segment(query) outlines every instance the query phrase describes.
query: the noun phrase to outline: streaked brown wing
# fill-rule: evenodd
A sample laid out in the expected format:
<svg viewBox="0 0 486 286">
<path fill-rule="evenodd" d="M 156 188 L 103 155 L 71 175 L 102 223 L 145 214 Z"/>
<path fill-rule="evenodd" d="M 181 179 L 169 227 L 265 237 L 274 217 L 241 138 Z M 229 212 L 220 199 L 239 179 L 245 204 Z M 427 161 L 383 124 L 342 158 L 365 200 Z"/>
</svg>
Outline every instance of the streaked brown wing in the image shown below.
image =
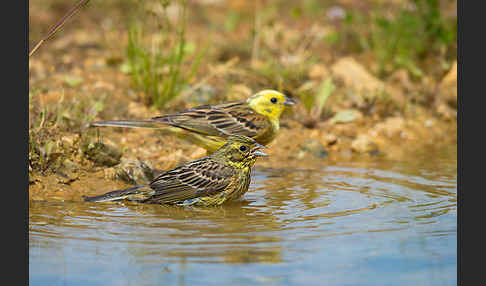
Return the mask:
<svg viewBox="0 0 486 286">
<path fill-rule="evenodd" d="M 185 200 L 199 197 L 212 195 L 222 191 L 228 186 L 234 173 L 232 168 L 222 165 L 214 161 L 210 158 L 206 157 L 176 168 L 160 175 L 150 183 L 150 187 L 156 192 L 145 202 L 169 203 L 173 203 Z"/>
<path fill-rule="evenodd" d="M 172 114 L 164 116 L 156 117 L 152 118 L 152 120 L 161 122 L 184 129 L 204 135 L 217 136 L 224 136 L 236 134 L 251 137 L 255 137 L 271 128 L 271 124 L 265 116 L 257 113 L 244 102 L 230 102 L 222 104 L 208 106 L 202 106 Z"/>
</svg>

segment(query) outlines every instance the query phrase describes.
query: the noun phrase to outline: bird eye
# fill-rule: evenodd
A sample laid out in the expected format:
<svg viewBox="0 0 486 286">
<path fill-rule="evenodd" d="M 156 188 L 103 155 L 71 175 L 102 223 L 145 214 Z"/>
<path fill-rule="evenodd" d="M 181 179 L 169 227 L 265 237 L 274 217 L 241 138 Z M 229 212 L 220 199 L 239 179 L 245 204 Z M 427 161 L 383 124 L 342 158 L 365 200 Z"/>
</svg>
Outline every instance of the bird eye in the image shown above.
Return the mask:
<svg viewBox="0 0 486 286">
<path fill-rule="evenodd" d="M 240 148 L 240 151 L 244 151 L 243 152 L 247 150 L 247 147 L 245 146 L 240 146 L 239 150 Z"/>
<path fill-rule="evenodd" d="M 277 103 L 277 98 L 274 97 L 269 100 L 273 103 Z"/>
</svg>

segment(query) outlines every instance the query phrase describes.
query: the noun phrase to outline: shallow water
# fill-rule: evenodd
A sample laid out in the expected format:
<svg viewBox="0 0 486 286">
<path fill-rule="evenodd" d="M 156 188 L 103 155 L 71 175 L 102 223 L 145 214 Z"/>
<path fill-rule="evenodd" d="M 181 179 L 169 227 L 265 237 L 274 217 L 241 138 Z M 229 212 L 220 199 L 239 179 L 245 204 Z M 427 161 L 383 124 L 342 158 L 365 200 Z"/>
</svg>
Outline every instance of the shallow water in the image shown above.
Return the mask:
<svg viewBox="0 0 486 286">
<path fill-rule="evenodd" d="M 315 165 L 307 169 L 277 169 L 255 168 L 250 189 L 242 201 L 219 207 L 201 209 L 139 204 L 31 201 L 29 219 L 29 279 L 31 285 L 377 285 L 457 285 L 457 157 L 456 146 L 421 151 L 404 161 L 391 161 L 377 157 L 352 163 Z"/>
</svg>

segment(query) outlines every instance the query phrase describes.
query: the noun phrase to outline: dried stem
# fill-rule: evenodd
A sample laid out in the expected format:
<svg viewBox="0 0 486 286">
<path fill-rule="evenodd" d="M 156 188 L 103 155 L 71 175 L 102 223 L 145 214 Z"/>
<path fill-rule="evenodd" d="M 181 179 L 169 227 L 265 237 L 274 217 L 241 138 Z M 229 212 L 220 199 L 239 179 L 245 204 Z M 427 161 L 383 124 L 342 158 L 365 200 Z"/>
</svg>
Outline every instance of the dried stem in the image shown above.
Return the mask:
<svg viewBox="0 0 486 286">
<path fill-rule="evenodd" d="M 88 0 L 81 0 L 69 10 L 48 32 L 36 45 L 31 51 L 28 56 L 31 57 L 35 52 L 43 43 L 49 39 L 64 25 L 67 20 L 77 12 L 78 12 L 81 7 L 85 5 L 90 1 Z"/>
<path fill-rule="evenodd" d="M 254 35 L 252 48 L 251 61 L 252 64 L 255 64 L 258 59 L 259 55 L 260 45 L 260 40 L 261 20 L 261 9 L 260 0 L 256 0 L 255 3 L 255 12 L 254 31 Z"/>
</svg>

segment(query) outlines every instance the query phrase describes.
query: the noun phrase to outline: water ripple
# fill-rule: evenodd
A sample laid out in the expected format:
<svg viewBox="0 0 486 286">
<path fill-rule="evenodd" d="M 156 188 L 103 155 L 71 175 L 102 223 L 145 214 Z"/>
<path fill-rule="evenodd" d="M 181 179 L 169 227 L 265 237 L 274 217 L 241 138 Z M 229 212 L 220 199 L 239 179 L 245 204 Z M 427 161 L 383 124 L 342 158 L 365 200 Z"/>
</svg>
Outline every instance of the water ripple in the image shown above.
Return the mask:
<svg viewBox="0 0 486 286">
<path fill-rule="evenodd" d="M 454 248 L 457 228 L 457 180 L 453 173 L 441 174 L 431 169 L 411 171 L 396 163 L 385 166 L 352 164 L 337 166 L 323 166 L 318 169 L 274 169 L 256 168 L 250 189 L 242 201 L 214 208 L 190 208 L 129 203 L 113 203 L 99 204 L 75 202 L 30 201 L 29 238 L 30 266 L 35 276 L 42 272 L 55 271 L 40 265 L 58 265 L 64 263 L 89 267 L 88 263 L 102 259 L 119 260 L 132 268 L 126 272 L 147 270 L 146 264 L 189 262 L 198 264 L 277 263 L 284 265 L 293 261 L 302 261 L 305 271 L 313 269 L 314 262 L 331 267 L 336 273 L 343 270 L 332 266 L 344 264 L 343 255 L 365 267 L 376 267 L 366 262 L 367 257 L 379 256 L 386 261 L 398 256 L 404 243 L 408 245 L 405 253 L 426 261 L 436 261 L 435 254 L 447 255 L 447 262 L 455 264 Z"/>
</svg>

